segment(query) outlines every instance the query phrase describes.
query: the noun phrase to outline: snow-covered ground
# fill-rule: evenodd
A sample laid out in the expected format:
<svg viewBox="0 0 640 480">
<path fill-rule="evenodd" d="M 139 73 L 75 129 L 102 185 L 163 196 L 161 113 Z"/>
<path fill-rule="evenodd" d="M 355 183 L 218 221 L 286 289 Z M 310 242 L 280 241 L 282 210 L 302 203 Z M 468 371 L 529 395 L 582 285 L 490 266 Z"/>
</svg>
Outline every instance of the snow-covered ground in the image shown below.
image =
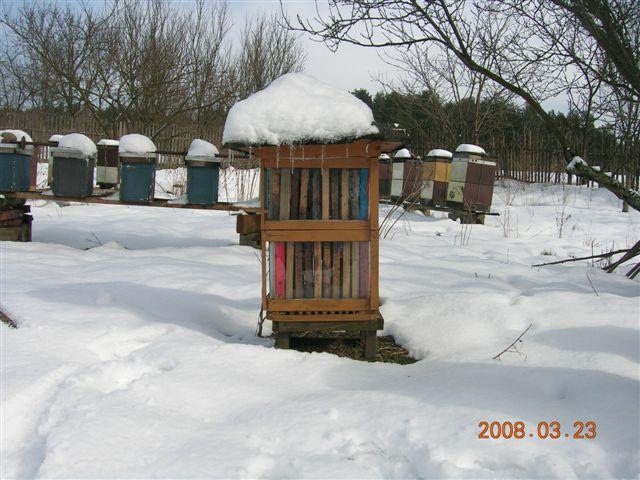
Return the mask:
<svg viewBox="0 0 640 480">
<path fill-rule="evenodd" d="M 640 238 L 640 214 L 620 212 L 619 202 L 607 191 L 582 187 L 523 185 L 510 182 L 497 186 L 493 208 L 503 215 L 487 219 L 486 225 L 460 226 L 439 213 L 406 215 L 380 243 L 382 309 L 387 334 L 392 334 L 420 360 L 412 365 L 370 364 L 324 354 L 276 350 L 272 340 L 254 337 L 260 302 L 260 264 L 255 250 L 237 245 L 234 217 L 221 212 L 121 206 L 34 204 L 34 243 L 1 243 L 1 308 L 20 324 L 18 330 L 0 326 L 2 341 L 1 477 L 365 478 L 634 477 L 639 476 L 640 282 L 626 279 L 622 273 L 607 274 L 585 262 L 532 269 L 531 264 L 628 246 Z M 528 434 L 522 439 L 479 439 L 479 421 L 526 421 Z M 530 438 L 539 421 L 560 421 L 563 435 L 558 440 Z M 574 421 L 595 421 L 598 427 L 596 439 L 572 439 Z M 517 352 L 491 359 L 530 325 Z"/>
</svg>

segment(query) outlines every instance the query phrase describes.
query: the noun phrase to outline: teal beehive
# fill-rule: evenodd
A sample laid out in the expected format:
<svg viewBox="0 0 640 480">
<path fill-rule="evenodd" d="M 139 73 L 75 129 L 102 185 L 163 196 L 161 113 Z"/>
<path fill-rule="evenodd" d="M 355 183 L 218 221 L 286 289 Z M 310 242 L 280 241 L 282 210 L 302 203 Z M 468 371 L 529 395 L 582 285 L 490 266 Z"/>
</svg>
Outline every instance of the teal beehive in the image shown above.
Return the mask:
<svg viewBox="0 0 640 480">
<path fill-rule="evenodd" d="M 31 161 L 34 149 L 33 145 L 25 145 L 24 142 L 32 142 L 31 137 L 26 133 L 20 130 L 4 130 L 0 132 L 0 192 L 11 192 L 28 191 L 32 182 Z"/>
<path fill-rule="evenodd" d="M 203 140 L 194 139 L 185 158 L 185 162 L 187 167 L 187 201 L 190 204 L 205 205 L 211 205 L 218 202 L 218 192 L 220 161 L 217 148 L 212 144 Z"/>
<path fill-rule="evenodd" d="M 119 145 L 120 173 L 120 187 L 119 196 L 121 201 L 140 203 L 151 203 L 154 198 L 156 163 L 156 147 L 150 139 L 142 135 L 136 134 L 131 134 L 121 137 Z"/>
</svg>

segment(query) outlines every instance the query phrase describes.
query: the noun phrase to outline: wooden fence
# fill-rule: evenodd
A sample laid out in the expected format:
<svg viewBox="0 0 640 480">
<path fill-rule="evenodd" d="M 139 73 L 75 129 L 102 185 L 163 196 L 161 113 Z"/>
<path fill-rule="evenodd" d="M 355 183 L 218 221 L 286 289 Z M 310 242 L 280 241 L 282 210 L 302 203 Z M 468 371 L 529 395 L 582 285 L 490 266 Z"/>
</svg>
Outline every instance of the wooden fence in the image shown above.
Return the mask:
<svg viewBox="0 0 640 480">
<path fill-rule="evenodd" d="M 106 133 L 103 127 L 89 115 L 72 116 L 46 113 L 42 112 L 14 112 L 0 111 L 0 129 L 9 128 L 17 128 L 25 131 L 30 134 L 34 141 L 45 142 L 54 134 L 83 133 L 96 142 L 104 138 L 118 139 L 123 135 L 130 133 L 139 133 L 150 137 L 154 142 L 159 150 L 172 151 L 186 151 L 194 138 L 202 138 L 219 146 L 222 135 L 222 127 L 203 128 L 194 123 L 186 123 L 182 125 L 166 125 L 142 123 L 115 122 L 110 125 L 111 134 Z M 159 168 L 174 168 L 184 164 L 182 156 L 166 155 L 160 155 L 159 162 Z M 45 162 L 48 157 L 48 148 L 40 148 L 40 160 Z"/>
<path fill-rule="evenodd" d="M 140 133 L 151 137 L 159 150 L 176 151 L 186 151 L 193 138 L 202 138 L 220 146 L 222 134 L 223 118 L 218 122 L 218 126 L 203 128 L 195 122 L 186 122 L 180 125 L 165 125 L 144 123 L 116 122 L 110 124 L 111 135 L 106 134 L 103 127 L 88 114 L 73 116 L 40 112 L 16 112 L 0 111 L 0 128 L 18 128 L 26 131 L 37 141 L 46 142 L 51 135 L 75 132 L 83 133 L 96 141 L 106 137 L 117 138 L 128 133 Z M 523 132 L 520 138 L 511 140 L 510 147 L 493 138 L 487 139 L 486 149 L 498 164 L 497 174 L 499 178 L 511 178 L 525 182 L 572 183 L 572 177 L 565 172 L 562 152 L 552 139 L 532 135 L 531 132 Z M 616 152 L 587 150 L 583 155 L 590 164 L 600 166 L 603 170 L 611 172 L 619 178 L 624 179 L 629 187 L 638 189 L 640 185 L 640 171 L 639 167 L 640 147 L 636 145 L 632 148 L 618 148 Z M 184 164 L 182 156 L 162 155 L 159 159 L 159 168 L 175 168 Z M 255 164 L 245 161 L 235 166 L 241 168 L 254 168 Z M 48 154 L 47 147 L 40 150 L 41 161 L 46 161 Z"/>
</svg>

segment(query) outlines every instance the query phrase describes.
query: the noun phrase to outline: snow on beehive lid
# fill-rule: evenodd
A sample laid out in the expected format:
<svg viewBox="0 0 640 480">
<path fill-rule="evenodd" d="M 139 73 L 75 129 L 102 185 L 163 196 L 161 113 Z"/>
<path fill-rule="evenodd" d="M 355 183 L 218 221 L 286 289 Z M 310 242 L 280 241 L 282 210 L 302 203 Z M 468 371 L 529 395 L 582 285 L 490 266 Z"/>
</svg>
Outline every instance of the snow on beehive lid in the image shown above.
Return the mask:
<svg viewBox="0 0 640 480">
<path fill-rule="evenodd" d="M 450 151 L 442 149 L 433 149 L 428 152 L 427 157 L 453 158 L 451 157 L 453 156 Z"/>
<path fill-rule="evenodd" d="M 187 155 L 185 157 L 186 160 L 195 160 L 204 161 L 219 162 L 219 158 L 216 157 L 219 153 L 218 149 L 211 143 L 201 139 L 194 139 L 191 144 L 188 151 Z"/>
<path fill-rule="evenodd" d="M 110 139 L 102 139 L 97 142 L 97 145 L 102 146 L 113 146 L 111 147 L 119 146 L 119 142 L 120 143 L 118 140 Z"/>
<path fill-rule="evenodd" d="M 226 121 L 223 136 L 223 144 L 258 145 L 275 145 L 299 143 L 336 142 L 350 140 L 378 133 L 371 109 L 363 102 L 352 94 L 325 84 L 313 78 L 300 73 L 289 73 L 278 78 L 264 89 L 237 103 L 230 110 Z"/>
<path fill-rule="evenodd" d="M 412 155 L 408 149 L 404 148 L 399 150 L 394 154 L 394 158 L 402 159 L 403 158 L 412 158 Z"/>
<path fill-rule="evenodd" d="M 20 142 L 24 139 L 25 142 L 32 142 L 30 135 L 23 131 L 18 129 L 8 129 L 4 130 L 0 130 L 0 135 L 2 143 L 13 143 Z"/>
<path fill-rule="evenodd" d="M 54 134 L 49 137 L 48 142 L 59 142 L 63 135 L 59 134 Z"/>
<path fill-rule="evenodd" d="M 91 139 L 84 135 L 79 133 L 72 133 L 61 137 L 58 143 L 58 147 L 52 148 L 53 154 L 63 156 L 69 153 L 69 156 L 80 156 L 86 158 L 96 157 L 97 149 L 95 144 Z"/>
<path fill-rule="evenodd" d="M 134 156 L 134 154 L 138 154 L 144 156 L 155 153 L 156 147 L 152 140 L 142 134 L 129 134 L 121 137 L 119 143 L 119 153 L 128 156 Z"/>
<path fill-rule="evenodd" d="M 469 153 L 479 155 L 486 155 L 486 153 L 484 149 L 483 148 L 476 145 L 470 144 L 460 144 L 456 149 L 456 153 Z"/>
<path fill-rule="evenodd" d="M 389 160 L 390 158 L 390 157 L 387 153 L 383 153 L 378 157 L 380 161 L 381 160 Z"/>
</svg>

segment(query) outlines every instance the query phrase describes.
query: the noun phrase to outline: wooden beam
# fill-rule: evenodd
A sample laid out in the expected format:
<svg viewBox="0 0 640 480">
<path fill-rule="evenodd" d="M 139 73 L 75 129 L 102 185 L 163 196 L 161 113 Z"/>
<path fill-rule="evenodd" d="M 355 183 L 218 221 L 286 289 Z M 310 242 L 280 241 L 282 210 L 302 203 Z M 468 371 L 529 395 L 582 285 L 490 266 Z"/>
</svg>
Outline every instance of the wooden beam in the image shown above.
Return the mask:
<svg viewBox="0 0 640 480">
<path fill-rule="evenodd" d="M 261 207 L 251 207 L 243 206 L 232 203 L 221 202 L 213 205 L 200 205 L 169 203 L 169 200 L 163 199 L 155 199 L 150 203 L 142 203 L 108 199 L 104 197 L 112 195 L 115 191 L 108 193 L 104 193 L 99 196 L 95 195 L 79 198 L 73 197 L 46 195 L 38 191 L 34 192 L 3 192 L 2 194 L 7 198 L 33 200 L 60 201 L 75 203 L 85 203 L 111 205 L 126 205 L 148 207 L 179 208 L 187 209 L 202 210 L 235 211 L 244 211 L 248 213 L 261 213 Z"/>
</svg>

